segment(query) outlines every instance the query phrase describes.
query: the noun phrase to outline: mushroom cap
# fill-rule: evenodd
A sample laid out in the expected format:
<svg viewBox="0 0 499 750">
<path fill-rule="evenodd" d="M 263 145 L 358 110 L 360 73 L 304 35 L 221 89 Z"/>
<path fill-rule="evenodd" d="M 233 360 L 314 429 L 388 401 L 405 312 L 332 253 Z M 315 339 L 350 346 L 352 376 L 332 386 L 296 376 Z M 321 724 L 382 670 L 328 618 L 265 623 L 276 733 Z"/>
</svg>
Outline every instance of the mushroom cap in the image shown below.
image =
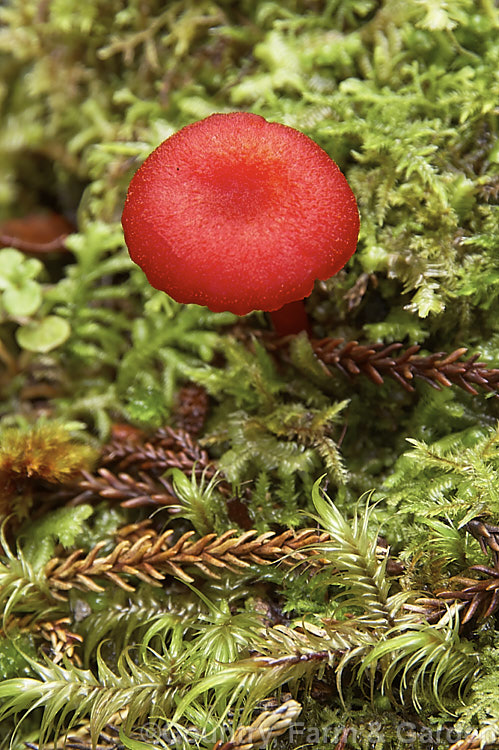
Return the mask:
<svg viewBox="0 0 499 750">
<path fill-rule="evenodd" d="M 217 114 L 185 127 L 162 143 L 146 160 L 131 181 L 122 217 L 125 238 L 132 260 L 142 268 L 152 286 L 167 293 L 179 302 L 203 304 L 213 311 L 229 311 L 242 315 L 256 309 L 270 311 L 309 295 L 316 279 L 327 279 L 339 271 L 355 251 L 359 228 L 359 217 L 355 198 L 343 174 L 323 149 L 300 131 L 253 114 L 238 112 L 227 114 Z"/>
</svg>

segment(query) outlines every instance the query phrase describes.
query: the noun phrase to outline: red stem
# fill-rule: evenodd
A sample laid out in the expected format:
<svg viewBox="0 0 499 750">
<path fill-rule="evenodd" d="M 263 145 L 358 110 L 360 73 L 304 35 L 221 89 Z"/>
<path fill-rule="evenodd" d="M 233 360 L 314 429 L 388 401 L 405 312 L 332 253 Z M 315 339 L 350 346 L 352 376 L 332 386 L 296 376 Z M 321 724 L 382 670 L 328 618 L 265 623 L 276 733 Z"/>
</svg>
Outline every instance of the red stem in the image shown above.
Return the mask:
<svg viewBox="0 0 499 750">
<path fill-rule="evenodd" d="M 270 315 L 276 334 L 281 337 L 289 335 L 297 334 L 304 330 L 310 335 L 311 333 L 311 328 L 305 308 L 303 300 L 300 300 L 288 303 L 281 308 L 277 310 L 270 312 Z"/>
</svg>

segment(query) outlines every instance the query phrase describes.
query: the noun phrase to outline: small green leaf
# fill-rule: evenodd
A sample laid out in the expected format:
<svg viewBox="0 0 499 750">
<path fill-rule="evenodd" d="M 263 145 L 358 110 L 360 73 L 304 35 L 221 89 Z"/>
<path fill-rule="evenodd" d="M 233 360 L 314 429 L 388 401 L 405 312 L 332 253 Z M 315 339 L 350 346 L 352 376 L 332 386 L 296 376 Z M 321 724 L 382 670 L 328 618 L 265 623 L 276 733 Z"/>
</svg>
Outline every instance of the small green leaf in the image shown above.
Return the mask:
<svg viewBox="0 0 499 750">
<path fill-rule="evenodd" d="M 26 279 L 20 287 L 12 286 L 6 289 L 2 297 L 3 305 L 7 313 L 14 317 L 25 316 L 29 316 L 35 313 L 40 306 L 42 301 L 42 295 L 40 285 L 32 279 Z"/>
<path fill-rule="evenodd" d="M 43 264 L 36 258 L 26 258 L 26 256 L 15 248 L 4 248 L 0 253 L 0 289 L 7 289 L 13 285 L 23 285 L 28 280 L 33 279 L 40 274 L 43 268 Z"/>
<path fill-rule="evenodd" d="M 5 248 L 0 253 L 0 289 L 7 289 L 11 286 L 12 282 L 16 275 L 16 271 L 22 263 L 24 258 L 23 254 L 19 251 L 13 248 Z"/>
<path fill-rule="evenodd" d="M 34 279 L 40 274 L 44 267 L 42 262 L 36 258 L 27 258 L 23 255 L 23 261 L 22 266 L 15 278 L 22 276 L 23 279 Z"/>
<path fill-rule="evenodd" d="M 16 332 L 16 336 L 18 343 L 22 348 L 32 352 L 45 353 L 55 349 L 67 340 L 70 334 L 71 330 L 67 321 L 55 315 L 49 315 L 43 319 L 29 324 L 21 328 Z"/>
</svg>

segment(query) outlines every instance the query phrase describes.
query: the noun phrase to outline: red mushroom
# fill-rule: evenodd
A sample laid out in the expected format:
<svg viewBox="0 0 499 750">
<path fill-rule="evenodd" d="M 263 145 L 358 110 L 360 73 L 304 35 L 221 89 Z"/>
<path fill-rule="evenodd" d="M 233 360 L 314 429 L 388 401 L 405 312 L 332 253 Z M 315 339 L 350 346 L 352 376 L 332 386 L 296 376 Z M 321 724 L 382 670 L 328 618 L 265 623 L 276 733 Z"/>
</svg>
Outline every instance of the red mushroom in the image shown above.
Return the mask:
<svg viewBox="0 0 499 750">
<path fill-rule="evenodd" d="M 132 259 L 143 269 L 152 285 L 180 302 L 204 305 L 213 311 L 230 311 L 242 315 L 254 310 L 270 310 L 277 332 L 282 335 L 308 328 L 302 300 L 310 294 L 316 279 L 327 279 L 340 270 L 355 251 L 359 228 L 359 218 L 355 198 L 345 178 L 333 160 L 309 137 L 285 125 L 267 122 L 262 116 L 241 112 L 215 115 L 185 127 L 162 143 L 146 160 L 131 181 L 122 217 L 126 242 Z"/>
</svg>

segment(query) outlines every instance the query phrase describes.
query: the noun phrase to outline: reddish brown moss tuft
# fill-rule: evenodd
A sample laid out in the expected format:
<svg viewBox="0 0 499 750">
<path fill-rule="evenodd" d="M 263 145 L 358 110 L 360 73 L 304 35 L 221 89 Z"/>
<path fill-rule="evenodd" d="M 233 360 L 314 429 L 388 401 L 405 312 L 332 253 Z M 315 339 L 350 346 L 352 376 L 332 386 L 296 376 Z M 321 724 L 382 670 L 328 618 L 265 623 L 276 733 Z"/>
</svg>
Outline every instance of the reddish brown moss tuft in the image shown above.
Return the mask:
<svg viewBox="0 0 499 750">
<path fill-rule="evenodd" d="M 46 421 L 24 428 L 16 428 L 8 429 L 3 433 L 0 448 L 0 516 L 6 516 L 13 512 L 19 521 L 28 516 L 32 500 L 32 490 L 39 483 L 57 484 L 66 483 L 75 478 L 81 471 L 90 469 L 96 457 L 96 451 L 87 445 L 76 441 L 67 428 L 59 423 Z"/>
</svg>

